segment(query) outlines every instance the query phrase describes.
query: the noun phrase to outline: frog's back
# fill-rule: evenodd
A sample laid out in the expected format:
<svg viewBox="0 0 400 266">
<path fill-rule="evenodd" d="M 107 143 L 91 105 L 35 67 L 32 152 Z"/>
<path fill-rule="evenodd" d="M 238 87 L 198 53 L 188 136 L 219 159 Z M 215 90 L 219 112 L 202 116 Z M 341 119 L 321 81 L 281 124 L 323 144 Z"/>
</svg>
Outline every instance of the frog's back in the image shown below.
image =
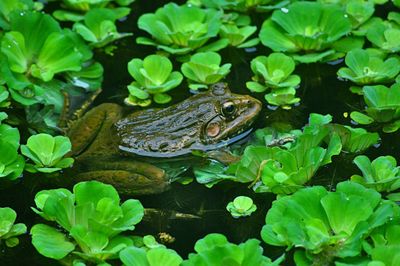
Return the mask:
<svg viewBox="0 0 400 266">
<path fill-rule="evenodd" d="M 216 84 L 212 90 L 195 95 L 178 104 L 162 109 L 149 109 L 135 112 L 121 119 L 115 123 L 114 128 L 118 141 L 119 148 L 123 151 L 143 156 L 160 157 L 171 157 L 189 153 L 194 150 L 207 150 L 220 141 L 225 140 L 240 132 L 251 124 L 262 106 L 259 101 L 248 96 L 232 94 L 224 85 Z M 227 106 L 233 108 L 232 113 L 228 114 L 223 109 Z"/>
</svg>

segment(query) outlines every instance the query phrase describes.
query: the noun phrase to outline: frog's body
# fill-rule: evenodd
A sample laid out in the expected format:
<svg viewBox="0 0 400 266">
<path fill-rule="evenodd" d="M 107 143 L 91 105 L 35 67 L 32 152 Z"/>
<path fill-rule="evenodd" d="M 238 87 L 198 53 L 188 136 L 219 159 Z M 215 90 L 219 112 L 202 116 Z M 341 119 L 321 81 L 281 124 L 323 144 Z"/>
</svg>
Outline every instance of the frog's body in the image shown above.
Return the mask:
<svg viewBox="0 0 400 266">
<path fill-rule="evenodd" d="M 194 150 L 200 150 L 205 151 L 218 147 L 221 142 L 233 137 L 249 127 L 254 120 L 261 108 L 261 102 L 249 96 L 232 94 L 224 84 L 220 83 L 213 86 L 210 91 L 195 95 L 178 104 L 162 109 L 149 109 L 140 111 L 124 116 L 123 108 L 115 104 L 102 104 L 92 109 L 74 124 L 68 132 L 72 142 L 72 155 L 76 157 L 75 169 L 76 174 L 75 179 L 80 180 L 97 179 L 114 185 L 120 192 L 128 194 L 145 194 L 161 192 L 166 189 L 169 183 L 169 179 L 164 170 L 128 155 L 155 157 L 173 157 L 190 153 Z"/>
</svg>

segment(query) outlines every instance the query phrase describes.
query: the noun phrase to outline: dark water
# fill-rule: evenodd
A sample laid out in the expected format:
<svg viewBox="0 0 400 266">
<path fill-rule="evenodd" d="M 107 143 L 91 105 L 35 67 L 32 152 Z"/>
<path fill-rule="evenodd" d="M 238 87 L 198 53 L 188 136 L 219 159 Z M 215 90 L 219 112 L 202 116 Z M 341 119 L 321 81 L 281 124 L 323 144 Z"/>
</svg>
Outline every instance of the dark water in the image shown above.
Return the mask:
<svg viewBox="0 0 400 266">
<path fill-rule="evenodd" d="M 170 247 L 174 249 L 184 257 L 193 250 L 194 242 L 208 233 L 217 232 L 225 234 L 230 241 L 238 243 L 249 238 L 260 238 L 259 234 L 264 223 L 265 215 L 275 197 L 271 194 L 254 194 L 244 185 L 233 183 L 222 183 L 210 189 L 195 183 L 185 186 L 176 183 L 171 190 L 159 195 L 145 196 L 139 198 L 145 207 L 154 208 L 199 215 L 203 219 L 179 220 L 171 220 L 167 218 L 168 212 L 155 218 L 150 222 L 145 222 L 138 225 L 133 234 L 141 235 L 167 232 L 177 239 Z M 344 63 L 335 65 L 325 64 L 298 65 L 295 72 L 303 79 L 296 95 L 301 98 L 301 104 L 290 110 L 271 110 L 265 105 L 255 127 L 262 128 L 275 121 L 287 122 L 300 129 L 307 122 L 309 113 L 332 114 L 335 123 L 351 125 L 349 118 L 344 118 L 343 113 L 362 108 L 364 104 L 362 98 L 349 92 L 350 83 L 341 81 L 336 78 L 336 72 Z M 156 51 L 153 47 L 136 45 L 134 39 L 143 33 L 137 29 L 136 22 L 141 13 L 154 12 L 157 6 L 161 6 L 169 1 L 152 1 L 138 0 L 132 6 L 132 13 L 127 20 L 119 24 L 120 32 L 134 32 L 134 36 L 117 42 L 118 49 L 114 51 L 114 57 L 98 51 L 94 57 L 104 65 L 105 77 L 102 94 L 96 99 L 94 106 L 103 102 L 114 102 L 122 104 L 127 94 L 126 87 L 132 80 L 126 69 L 127 64 L 133 57 L 142 58 Z M 36 223 L 44 222 L 29 207 L 34 206 L 33 199 L 38 190 L 44 188 L 37 185 L 35 179 L 40 179 L 39 175 L 20 180 L 18 184 L 4 184 L 0 193 L 0 205 L 12 207 L 18 213 L 17 222 L 24 222 L 29 228 Z M 248 94 L 245 84 L 251 78 L 250 63 L 251 59 L 259 55 L 268 55 L 271 51 L 259 45 L 256 51 L 250 52 L 228 48 L 221 51 L 223 63 L 231 62 L 233 65 L 227 79 L 233 92 Z M 1 250 L 0 265 L 59 265 L 56 261 L 47 259 L 38 254 L 31 245 L 29 235 L 20 237 L 21 244 L 14 248 Z M 352 161 L 355 155 L 342 155 L 334 158 L 333 163 L 319 170 L 311 182 L 334 187 L 336 183 L 358 172 Z M 227 203 L 239 195 L 248 195 L 254 199 L 258 209 L 250 218 L 233 219 L 225 209 Z M 398 137 L 400 133 L 386 134 L 380 132 L 382 142 L 378 148 L 371 148 L 365 153 L 372 158 L 381 155 L 392 155 L 399 161 Z M 184 83 L 173 91 L 173 101 L 178 102 L 191 94 Z M 266 255 L 276 257 L 282 253 L 284 249 L 263 245 Z M 254 14 L 253 23 L 259 27 L 268 14 Z M 386 9 L 381 8 L 376 12 L 381 16 L 386 17 Z M 264 102 L 263 94 L 252 94 Z M 178 70 L 177 63 L 174 69 Z"/>
</svg>

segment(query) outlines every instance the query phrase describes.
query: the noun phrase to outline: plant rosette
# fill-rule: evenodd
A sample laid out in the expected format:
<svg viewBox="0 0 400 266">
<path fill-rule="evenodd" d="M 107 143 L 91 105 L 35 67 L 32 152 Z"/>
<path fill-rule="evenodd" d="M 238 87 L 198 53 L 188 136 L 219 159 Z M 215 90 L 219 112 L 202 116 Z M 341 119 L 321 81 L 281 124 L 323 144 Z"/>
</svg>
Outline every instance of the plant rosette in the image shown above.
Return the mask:
<svg viewBox="0 0 400 266">
<path fill-rule="evenodd" d="M 230 42 L 226 39 L 221 39 L 204 46 L 210 39 L 217 36 L 221 26 L 222 12 L 214 9 L 202 9 L 198 7 L 185 5 L 179 6 L 174 3 L 170 3 L 158 9 L 154 14 L 145 14 L 140 17 L 138 21 L 138 27 L 151 35 L 153 39 L 142 37 L 136 38 L 137 44 L 152 45 L 169 53 L 182 55 L 190 53 L 196 50 L 200 52 L 203 51 L 217 51 L 227 46 Z"/>
<path fill-rule="evenodd" d="M 281 8 L 289 4 L 290 1 L 286 0 L 273 1 L 269 0 L 237 0 L 233 1 L 229 0 L 228 1 L 224 0 L 188 0 L 187 3 L 197 6 L 203 6 L 209 8 L 222 9 L 228 11 L 237 11 L 242 13 L 246 13 L 250 12 L 254 10 L 258 12 L 268 12 L 272 10 Z"/>
<path fill-rule="evenodd" d="M 31 10 L 31 11 L 35 10 L 39 11 L 43 8 L 43 4 L 40 2 L 35 2 L 31 0 L 16 0 L 12 1 L 4 0 L 0 0 L 0 29 L 7 30 L 11 29 L 10 28 L 10 14 L 16 11 L 16 12 L 27 11 Z"/>
<path fill-rule="evenodd" d="M 291 109 L 290 105 L 298 103 L 301 99 L 294 96 L 296 92 L 295 88 L 299 86 L 301 80 L 298 75 L 291 75 L 295 69 L 295 63 L 292 58 L 281 53 L 273 53 L 268 56 L 258 56 L 251 61 L 251 68 L 254 74 L 252 78 L 253 81 L 245 82 L 248 89 L 254 92 L 264 92 L 269 89 L 272 91 L 264 96 L 266 100 L 270 105 L 280 106 L 284 109 Z"/>
<path fill-rule="evenodd" d="M 128 86 L 129 96 L 125 99 L 125 103 L 129 105 L 133 105 L 146 106 L 150 104 L 152 99 L 157 103 L 162 104 L 170 102 L 172 98 L 166 92 L 178 86 L 182 82 L 183 78 L 182 74 L 177 71 L 172 71 L 173 66 L 171 62 L 167 57 L 158 55 L 149 55 L 144 60 L 133 58 L 128 64 L 128 70 L 130 74 L 135 80 Z"/>
<path fill-rule="evenodd" d="M 36 224 L 31 229 L 32 243 L 39 253 L 46 257 L 58 260 L 76 258 L 75 262 L 82 260 L 100 265 L 108 265 L 106 260 L 118 259 L 119 252 L 125 248 L 134 245 L 133 237 L 122 236 L 122 232 L 134 230 L 136 224 L 140 222 L 144 214 L 144 209 L 140 202 L 134 199 L 129 199 L 121 203 L 118 193 L 113 186 L 96 181 L 89 181 L 76 184 L 73 188 L 73 193 L 64 188 L 40 191 L 35 197 L 36 208 L 31 208 L 45 220 L 58 223 L 56 227 L 45 224 Z"/>
<path fill-rule="evenodd" d="M 84 20 L 85 14 L 96 8 L 106 8 L 112 10 L 116 13 L 119 13 L 121 17 L 123 17 L 130 13 L 130 8 L 125 7 L 128 6 L 136 0 L 77 0 L 60 0 L 63 2 L 61 6 L 67 10 L 61 9 L 57 10 L 53 12 L 53 16 L 60 21 L 71 21 L 75 22 L 79 21 Z M 117 6 L 123 6 L 121 7 L 115 7 Z"/>
<path fill-rule="evenodd" d="M 257 28 L 256 26 L 247 26 L 239 27 L 236 25 L 223 24 L 220 29 L 219 34 L 219 35 L 222 39 L 226 39 L 229 41 L 229 45 L 234 47 L 241 48 L 247 48 L 256 46 L 259 42 L 259 38 L 255 38 L 248 40 L 248 38 L 256 32 Z"/>
<path fill-rule="evenodd" d="M 182 262 L 181 266 L 213 265 L 227 265 L 228 261 L 230 265 L 244 265 L 242 266 L 251 265 L 276 266 L 281 265 L 281 264 L 285 257 L 282 255 L 274 261 L 263 255 L 263 250 L 260 245 L 260 241 L 256 239 L 249 239 L 245 242 L 238 245 L 229 242 L 223 234 L 212 233 L 197 241 L 194 247 L 195 253 L 190 253 L 188 259 Z"/>
<path fill-rule="evenodd" d="M 21 223 L 14 224 L 17 216 L 16 212 L 12 209 L 8 207 L 3 207 L 5 208 L 0 208 L 0 245 L 3 241 L 7 247 L 14 247 L 18 245 L 20 240 L 16 237 L 23 234 L 27 233 L 27 228 L 25 224 Z"/>
<path fill-rule="evenodd" d="M 128 15 L 131 9 L 127 8 L 123 8 L 126 12 L 117 12 L 113 9 L 101 8 L 96 8 L 89 10 L 85 15 L 83 22 L 76 22 L 73 26 L 73 30 L 83 37 L 82 38 L 90 44 L 90 46 L 98 48 L 103 47 L 116 40 L 129 36 L 134 35 L 131 33 L 120 33 L 118 32 L 115 24 L 117 20 Z"/>
<path fill-rule="evenodd" d="M 362 184 L 366 187 L 375 189 L 379 192 L 392 192 L 400 188 L 400 167 L 398 166 L 395 158 L 391 156 L 380 156 L 371 162 L 369 158 L 365 155 L 361 155 L 356 157 L 353 161 L 362 172 L 362 176 L 358 175 L 352 175 L 351 178 L 352 181 Z M 386 196 L 390 199 L 400 198 L 399 193 L 393 193 Z"/>
<path fill-rule="evenodd" d="M 376 229 L 372 232 L 370 238 L 362 242 L 364 249 L 371 259 L 365 262 L 369 265 L 399 265 L 400 261 L 400 257 L 398 255 L 398 251 L 400 248 L 400 227 L 399 222 L 400 221 L 396 220 L 391 223 Z"/>
<path fill-rule="evenodd" d="M 274 201 L 266 216 L 266 223 L 261 232 L 262 239 L 268 244 L 276 246 L 285 246 L 289 249 L 295 248 L 295 257 L 296 265 L 310 265 L 317 262 L 327 265 L 337 260 L 348 260 L 361 255 L 362 247 L 362 241 L 367 238 L 373 229 L 383 226 L 399 215 L 399 206 L 390 201 L 382 200 L 379 193 L 354 182 L 346 181 L 338 184 L 334 192 L 330 192 L 320 185 L 302 189 L 290 196 L 281 197 Z"/>
<path fill-rule="evenodd" d="M 270 19 L 267 19 L 263 24 L 259 36 L 261 43 L 276 52 L 283 52 L 293 54 L 293 58 L 297 61 L 303 63 L 310 63 L 331 60 L 342 54 L 334 49 L 335 43 L 350 32 L 352 27 L 349 18 L 345 16 L 343 9 L 340 6 L 332 4 L 324 4 L 317 2 L 311 2 L 302 1 L 295 2 L 284 8 L 274 11 Z M 357 47 L 361 44 L 357 42 L 347 42 L 348 45 Z M 347 45 L 346 49 L 350 49 Z"/>
<path fill-rule="evenodd" d="M 391 133 L 397 131 L 400 127 L 400 83 L 395 83 L 389 88 L 385 86 L 381 85 L 371 86 L 364 86 L 362 90 L 365 103 L 366 103 L 365 114 L 354 110 L 350 115 L 351 119 L 358 123 L 363 125 L 367 125 L 375 122 L 383 124 L 383 131 L 386 133 Z"/>
<path fill-rule="evenodd" d="M 387 53 L 395 53 L 400 51 L 400 27 L 395 25 L 392 23 L 385 21 L 376 21 L 372 26 L 368 28 L 366 35 L 367 39 L 375 46 Z"/>
<path fill-rule="evenodd" d="M 159 246 L 152 248 L 146 250 L 146 249 L 141 248 L 133 246 L 126 248 L 119 253 L 120 260 L 124 263 L 125 266 L 141 266 L 145 265 L 160 266 L 180 266 L 183 260 L 176 251 L 167 248 L 159 245 Z"/>
<path fill-rule="evenodd" d="M 100 64 L 91 61 L 93 54 L 90 49 L 78 35 L 69 29 L 62 29 L 57 21 L 50 16 L 40 12 L 26 11 L 20 11 L 10 13 L 10 31 L 4 32 L 1 38 L 0 69 L 0 83 L 5 83 L 12 99 L 19 103 L 25 108 L 27 121 L 31 129 L 42 132 L 55 132 L 63 109 L 65 93 L 70 93 L 73 86 L 76 91 L 81 90 L 87 91 L 99 89 L 102 79 L 103 69 Z M 32 34 L 32 32 L 39 32 L 42 34 Z M 43 116 L 38 118 L 39 112 Z"/>
<path fill-rule="evenodd" d="M 18 153 L 18 149 L 20 145 L 20 135 L 18 129 L 2 123 L 0 120 L 0 179 L 14 180 L 21 176 L 25 165 L 25 161 L 23 157 Z M 1 121 L 8 117 L 6 113 L 0 112 Z"/>
<path fill-rule="evenodd" d="M 73 158 L 63 158 L 64 155 L 71 151 L 71 143 L 68 137 L 58 136 L 54 137 L 48 134 L 40 133 L 29 137 L 26 145 L 21 145 L 21 153 L 28 158 L 32 160 L 35 163 L 33 164 L 26 163 L 26 170 L 33 173 L 37 172 L 50 173 L 69 167 L 73 164 L 74 160 Z"/>
<path fill-rule="evenodd" d="M 248 197 L 244 196 L 237 196 L 233 201 L 228 203 L 226 207 L 227 211 L 231 213 L 232 217 L 237 218 L 242 217 L 249 216 L 254 212 L 257 210 L 257 206 L 254 204 L 252 199 Z"/>
<path fill-rule="evenodd" d="M 339 77 L 344 79 L 349 80 L 359 85 L 377 84 L 393 82 L 395 78 L 400 72 L 400 61 L 395 57 L 391 57 L 385 60 L 379 57 L 372 54 L 367 50 L 359 49 L 355 49 L 346 54 L 345 62 L 348 67 L 343 67 L 339 69 L 337 73 Z"/>
<path fill-rule="evenodd" d="M 181 70 L 185 77 L 189 79 L 189 88 L 193 90 L 203 89 L 207 89 L 209 85 L 219 82 L 222 79 L 230 73 L 231 64 L 227 63 L 220 66 L 221 62 L 221 57 L 218 53 L 212 52 L 205 52 L 201 53 L 197 53 L 191 56 L 189 62 L 183 63 L 181 67 Z"/>
</svg>

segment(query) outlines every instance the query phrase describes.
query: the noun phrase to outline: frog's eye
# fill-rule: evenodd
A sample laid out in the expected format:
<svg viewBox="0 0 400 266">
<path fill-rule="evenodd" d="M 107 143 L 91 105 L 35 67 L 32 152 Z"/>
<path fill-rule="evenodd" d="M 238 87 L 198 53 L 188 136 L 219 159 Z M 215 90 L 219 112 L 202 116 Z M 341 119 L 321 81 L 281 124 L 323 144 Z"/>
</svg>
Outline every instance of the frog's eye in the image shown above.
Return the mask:
<svg viewBox="0 0 400 266">
<path fill-rule="evenodd" d="M 234 114 L 236 110 L 235 106 L 233 102 L 225 102 L 222 106 L 222 111 L 223 115 L 228 117 L 233 115 Z"/>
</svg>

